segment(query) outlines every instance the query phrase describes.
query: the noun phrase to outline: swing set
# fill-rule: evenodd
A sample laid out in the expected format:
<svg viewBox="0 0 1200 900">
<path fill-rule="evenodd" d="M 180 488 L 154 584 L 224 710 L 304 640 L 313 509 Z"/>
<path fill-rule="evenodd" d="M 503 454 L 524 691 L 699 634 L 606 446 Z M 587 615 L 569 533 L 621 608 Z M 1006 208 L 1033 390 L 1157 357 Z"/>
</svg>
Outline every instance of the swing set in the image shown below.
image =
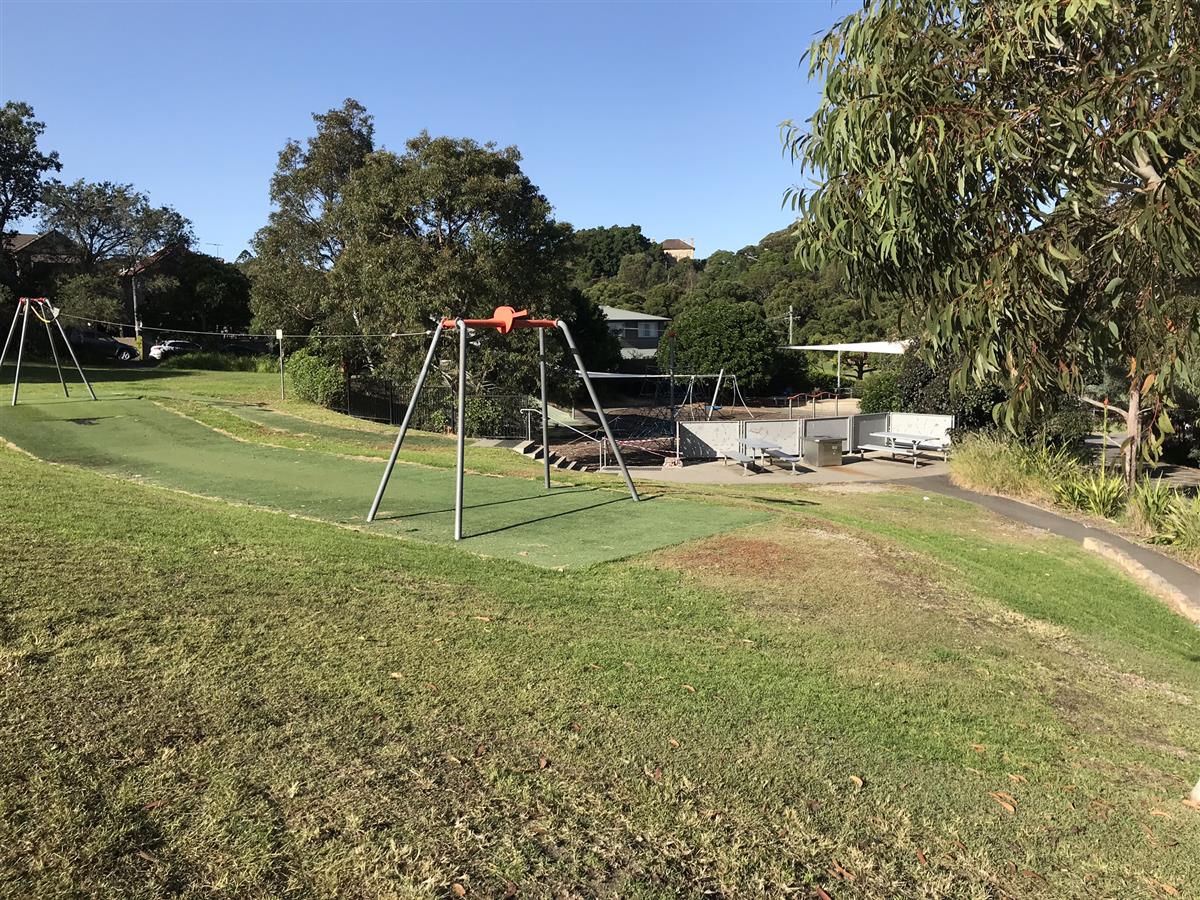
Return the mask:
<svg viewBox="0 0 1200 900">
<path fill-rule="evenodd" d="M 368 523 L 374 521 L 395 465 L 419 397 L 434 359 L 442 332 L 453 330 L 459 331 L 456 425 L 457 441 L 455 479 L 455 498 L 454 541 L 462 540 L 465 439 L 466 373 L 468 334 L 470 330 L 494 330 L 504 336 L 515 330 L 537 329 L 538 333 L 540 391 L 542 419 L 542 437 L 545 490 L 551 489 L 548 429 L 548 411 L 545 333 L 553 328 L 560 331 L 575 362 L 618 465 L 632 500 L 636 503 L 640 499 L 622 456 L 581 355 L 566 322 L 560 319 L 534 319 L 529 317 L 528 311 L 502 306 L 496 308 L 489 319 L 442 318 L 432 332 L 432 338 L 380 483 L 367 516 Z"/>
<path fill-rule="evenodd" d="M 53 306 L 47 298 L 29 298 L 23 297 L 18 300 L 17 307 L 3 349 L 0 353 L 0 367 L 2 367 L 16 330 L 18 320 L 21 320 L 21 332 L 17 347 L 17 354 L 11 405 L 16 407 L 18 400 L 23 352 L 26 338 L 30 311 L 44 324 L 59 379 L 66 398 L 70 397 L 69 390 L 63 374 L 50 325 L 54 325 L 92 399 L 98 400 L 59 321 L 58 315 L 59 310 Z"/>
</svg>

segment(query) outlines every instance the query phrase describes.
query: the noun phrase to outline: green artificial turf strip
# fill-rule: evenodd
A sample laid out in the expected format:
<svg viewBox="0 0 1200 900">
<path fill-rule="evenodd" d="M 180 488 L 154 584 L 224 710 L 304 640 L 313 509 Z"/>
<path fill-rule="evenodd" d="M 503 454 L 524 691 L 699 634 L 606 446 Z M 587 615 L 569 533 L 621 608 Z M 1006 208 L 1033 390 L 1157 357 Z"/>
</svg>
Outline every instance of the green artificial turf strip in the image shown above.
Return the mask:
<svg viewBox="0 0 1200 900">
<path fill-rule="evenodd" d="M 563 574 L 172 494 L 0 452 L 0 513 L 13 551 L 0 564 L 0 896 L 446 896 L 457 883 L 471 896 L 583 894 L 640 897 L 801 894 L 818 886 L 833 896 L 1102 896 L 1192 890 L 1200 878 L 1200 817 L 1178 803 L 1196 763 L 1194 748 L 1164 743 L 1162 721 L 1200 729 L 1195 671 L 1169 684 L 1136 684 L 1120 660 L 1096 660 L 1071 631 L 1055 639 L 998 621 L 970 591 L 928 580 L 931 560 L 906 555 L 890 540 L 828 530 L 808 513 L 777 516 L 772 526 L 666 552 L 651 563 L 615 563 Z M 859 497 L 863 514 L 919 510 L 919 500 Z M 1082 603 L 1081 587 L 1065 579 L 1056 588 L 1066 604 Z M 907 596 L 888 587 L 908 583 L 921 589 Z"/>
<path fill-rule="evenodd" d="M 365 525 L 365 515 L 382 473 L 379 463 L 237 441 L 143 399 L 23 405 L 0 412 L 0 435 L 39 458 L 126 476 L 163 486 L 347 524 Z M 547 492 L 533 479 L 466 476 L 464 510 L 464 546 L 476 553 L 514 558 L 545 566 L 580 566 L 628 556 L 763 520 L 763 513 L 650 495 L 636 505 L 621 490 L 562 484 Z M 441 543 L 452 541 L 454 480 L 451 470 L 403 465 L 395 469 L 386 498 L 371 529 Z"/>
</svg>

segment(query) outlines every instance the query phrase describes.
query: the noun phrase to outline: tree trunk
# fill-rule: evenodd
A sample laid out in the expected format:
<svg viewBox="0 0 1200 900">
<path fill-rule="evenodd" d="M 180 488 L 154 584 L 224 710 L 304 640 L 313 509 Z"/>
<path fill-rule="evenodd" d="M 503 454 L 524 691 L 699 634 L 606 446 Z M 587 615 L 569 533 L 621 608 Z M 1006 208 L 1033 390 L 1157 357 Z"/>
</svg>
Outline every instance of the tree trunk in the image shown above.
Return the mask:
<svg viewBox="0 0 1200 900">
<path fill-rule="evenodd" d="M 1140 458 L 1140 449 L 1142 434 L 1140 415 L 1140 388 L 1136 381 L 1131 381 L 1129 396 L 1129 402 L 1126 414 L 1126 430 L 1128 435 L 1124 449 L 1124 469 L 1127 485 L 1131 490 L 1136 483 Z"/>
</svg>

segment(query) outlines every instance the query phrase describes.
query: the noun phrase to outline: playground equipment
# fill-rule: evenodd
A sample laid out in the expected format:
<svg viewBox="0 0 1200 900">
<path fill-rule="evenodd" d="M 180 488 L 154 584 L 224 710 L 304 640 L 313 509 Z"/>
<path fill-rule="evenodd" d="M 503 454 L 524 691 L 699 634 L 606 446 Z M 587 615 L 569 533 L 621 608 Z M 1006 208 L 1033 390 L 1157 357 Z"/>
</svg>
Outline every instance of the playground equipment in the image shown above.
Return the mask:
<svg viewBox="0 0 1200 900">
<path fill-rule="evenodd" d="M 551 489 L 548 431 L 545 331 L 556 328 L 561 332 L 584 383 L 633 501 L 638 502 L 639 497 L 581 356 L 566 321 L 528 318 L 528 311 L 502 306 L 496 308 L 491 318 L 483 319 L 443 318 L 433 330 L 430 344 L 379 486 L 367 516 L 368 523 L 374 520 L 383 497 L 423 386 L 434 359 L 441 334 L 447 330 L 458 329 L 459 338 L 456 426 L 457 442 L 456 467 L 454 540 L 462 540 L 462 521 L 464 474 L 467 336 L 470 329 L 493 329 L 505 336 L 514 330 L 533 329 L 538 330 L 540 393 L 542 412 L 542 435 L 545 489 Z"/>
<path fill-rule="evenodd" d="M 3 349 L 0 353 L 0 367 L 2 367 L 17 326 L 17 321 L 21 320 L 21 332 L 17 347 L 17 354 L 11 406 L 17 405 L 19 392 L 22 361 L 30 311 L 44 324 L 59 379 L 66 397 L 70 397 L 69 390 L 64 378 L 50 325 L 54 324 L 82 380 L 93 400 L 97 400 L 96 396 L 59 321 L 59 311 L 51 305 L 47 298 L 31 298 L 21 297 L 19 301 Z"/>
</svg>

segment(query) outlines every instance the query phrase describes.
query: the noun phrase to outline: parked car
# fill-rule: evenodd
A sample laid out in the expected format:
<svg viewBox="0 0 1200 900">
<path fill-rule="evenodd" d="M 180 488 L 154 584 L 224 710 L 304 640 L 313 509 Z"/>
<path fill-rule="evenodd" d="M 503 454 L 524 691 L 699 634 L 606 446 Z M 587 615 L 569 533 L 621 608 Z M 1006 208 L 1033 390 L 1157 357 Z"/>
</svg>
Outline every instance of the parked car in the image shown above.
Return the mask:
<svg viewBox="0 0 1200 900">
<path fill-rule="evenodd" d="M 135 347 L 117 340 L 112 336 L 102 332 L 80 328 L 67 328 L 66 333 L 67 337 L 76 353 L 80 356 L 92 359 L 113 360 L 129 362 L 137 359 L 137 351 Z"/>
<path fill-rule="evenodd" d="M 162 340 L 152 346 L 149 351 L 150 357 L 160 361 L 170 356 L 180 355 L 201 350 L 200 346 L 194 342 L 185 340 Z"/>
</svg>

